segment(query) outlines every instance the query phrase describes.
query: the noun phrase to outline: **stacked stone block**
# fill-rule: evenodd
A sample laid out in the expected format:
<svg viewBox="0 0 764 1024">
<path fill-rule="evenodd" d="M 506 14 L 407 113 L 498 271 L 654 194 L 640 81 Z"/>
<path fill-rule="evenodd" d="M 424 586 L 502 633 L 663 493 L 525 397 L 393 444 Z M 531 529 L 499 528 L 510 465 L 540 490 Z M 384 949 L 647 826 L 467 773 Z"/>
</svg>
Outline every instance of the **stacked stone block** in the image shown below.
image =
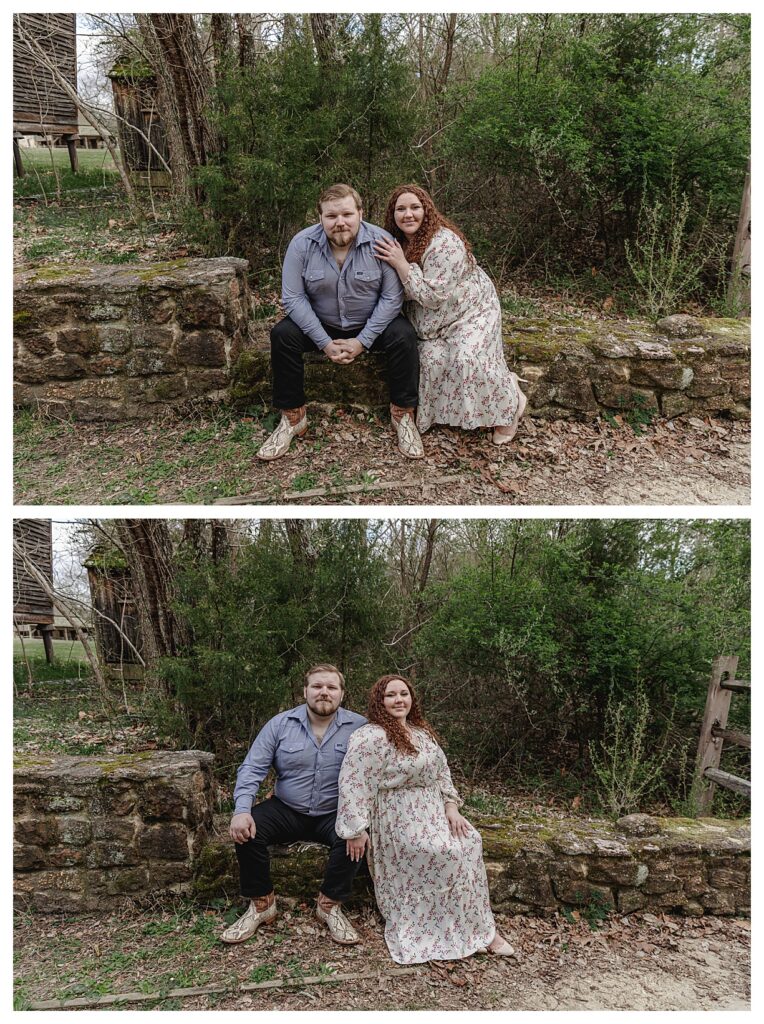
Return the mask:
<svg viewBox="0 0 764 1024">
<path fill-rule="evenodd" d="M 80 265 L 29 270 L 14 276 L 14 399 L 17 406 L 85 420 L 121 420 L 155 418 L 175 407 L 225 398 L 232 366 L 248 344 L 251 297 L 246 277 L 247 262 L 236 258 L 186 259 L 143 266 Z"/>
<path fill-rule="evenodd" d="M 162 890 L 186 891 L 190 886 L 196 861 L 206 843 L 212 823 L 214 792 L 211 754 L 197 751 L 152 752 L 114 757 L 108 761 L 91 757 L 22 758 L 14 768 L 14 895 L 36 911 L 90 911 L 105 908 L 113 898 Z"/>
</svg>

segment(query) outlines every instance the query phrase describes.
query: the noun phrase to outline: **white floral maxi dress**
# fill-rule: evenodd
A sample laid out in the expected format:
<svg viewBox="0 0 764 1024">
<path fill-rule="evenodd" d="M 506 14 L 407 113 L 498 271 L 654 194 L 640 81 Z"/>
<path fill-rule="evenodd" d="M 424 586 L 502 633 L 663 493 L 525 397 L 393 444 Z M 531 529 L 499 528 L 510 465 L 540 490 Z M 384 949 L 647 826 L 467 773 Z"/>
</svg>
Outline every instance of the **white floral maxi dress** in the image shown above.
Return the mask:
<svg viewBox="0 0 764 1024">
<path fill-rule="evenodd" d="M 466 837 L 451 837 L 444 809 L 444 800 L 458 801 L 443 750 L 422 729 L 414 732 L 417 756 L 400 753 L 388 740 L 382 727 L 368 723 L 351 734 L 339 778 L 339 803 L 335 829 L 340 838 L 356 837 L 365 829 L 369 829 L 376 900 L 385 921 L 385 938 L 390 954 L 398 964 L 465 958 L 491 943 L 496 931 L 490 903 L 480 835 L 472 826 Z"/>
<path fill-rule="evenodd" d="M 435 422 L 467 429 L 511 425 L 517 416 L 519 392 L 504 358 L 500 302 L 495 288 L 488 276 L 469 255 L 461 239 L 448 228 L 440 228 L 423 254 L 422 268 L 413 264 L 404 289 L 406 300 L 405 312 L 420 338 L 420 375 L 417 423 L 419 431 L 425 431 Z"/>
</svg>

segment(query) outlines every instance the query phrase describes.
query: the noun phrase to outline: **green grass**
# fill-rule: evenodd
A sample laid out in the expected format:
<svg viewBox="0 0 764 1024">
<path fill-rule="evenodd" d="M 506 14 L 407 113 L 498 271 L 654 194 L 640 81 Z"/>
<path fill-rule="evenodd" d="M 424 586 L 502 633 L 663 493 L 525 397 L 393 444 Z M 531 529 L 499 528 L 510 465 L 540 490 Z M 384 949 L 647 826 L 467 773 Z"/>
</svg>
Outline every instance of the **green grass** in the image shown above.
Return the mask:
<svg viewBox="0 0 764 1024">
<path fill-rule="evenodd" d="M 19 197 L 45 195 L 52 199 L 59 193 L 115 185 L 119 180 L 119 175 L 107 150 L 78 150 L 78 174 L 71 172 L 68 149 L 48 149 L 42 146 L 31 149 L 21 149 L 21 158 L 26 173 L 23 178 L 14 177 L 14 195 Z"/>
</svg>

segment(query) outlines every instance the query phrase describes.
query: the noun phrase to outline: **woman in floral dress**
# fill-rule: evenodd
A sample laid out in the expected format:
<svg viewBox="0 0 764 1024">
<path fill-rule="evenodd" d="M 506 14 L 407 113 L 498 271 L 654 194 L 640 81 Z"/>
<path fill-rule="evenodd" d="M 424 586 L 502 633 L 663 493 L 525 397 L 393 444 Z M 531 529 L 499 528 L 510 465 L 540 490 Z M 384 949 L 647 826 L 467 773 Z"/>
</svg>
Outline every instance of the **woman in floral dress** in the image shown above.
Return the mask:
<svg viewBox="0 0 764 1024">
<path fill-rule="evenodd" d="M 493 426 L 493 442 L 500 445 L 512 440 L 526 404 L 515 374 L 511 373 L 504 359 L 500 301 L 489 276 L 477 265 L 469 243 L 459 229 L 438 211 L 428 193 L 416 185 L 402 185 L 393 192 L 386 209 L 385 227 L 395 241 L 379 240 L 374 244 L 377 257 L 393 266 L 402 283 L 407 301 L 405 311 L 420 339 L 420 376 L 417 427 L 423 433 L 435 422 L 470 429 Z"/>
<path fill-rule="evenodd" d="M 378 906 L 385 920 L 385 937 L 392 959 L 403 964 L 462 958 L 486 949 L 500 955 L 512 955 L 513 949 L 498 932 L 491 912 L 480 834 L 458 812 L 458 800 L 444 754 L 423 715 L 408 680 L 396 675 L 384 675 L 374 684 L 369 698 L 369 723 L 352 733 L 339 777 L 339 803 L 335 831 L 346 840 L 348 856 L 358 861 L 368 849 Z"/>
</svg>

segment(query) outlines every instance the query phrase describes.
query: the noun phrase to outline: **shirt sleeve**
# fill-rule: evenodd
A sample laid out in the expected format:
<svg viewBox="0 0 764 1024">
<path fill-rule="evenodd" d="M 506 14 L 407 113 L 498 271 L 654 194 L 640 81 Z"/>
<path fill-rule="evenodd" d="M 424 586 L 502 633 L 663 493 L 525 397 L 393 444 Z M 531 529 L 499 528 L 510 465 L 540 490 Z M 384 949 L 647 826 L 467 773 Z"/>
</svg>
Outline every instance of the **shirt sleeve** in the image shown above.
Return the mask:
<svg viewBox="0 0 764 1024">
<path fill-rule="evenodd" d="M 380 295 L 372 312 L 362 330 L 358 333 L 357 338 L 366 349 L 370 349 L 375 340 L 400 313 L 402 309 L 404 296 L 403 288 L 397 273 L 391 266 L 382 263 L 382 285 Z"/>
<path fill-rule="evenodd" d="M 384 747 L 387 742 L 386 737 L 375 730 L 363 728 L 350 735 L 347 752 L 343 761 L 339 777 L 339 799 L 335 830 L 338 836 L 345 839 L 357 837 L 369 827 L 372 807 L 379 788 L 384 766 Z"/>
<path fill-rule="evenodd" d="M 457 285 L 470 270 L 471 258 L 461 239 L 451 232 L 440 231 L 433 239 L 424 254 L 421 267 L 413 263 L 404 289 L 406 298 L 417 302 L 425 308 L 434 309 L 445 303 L 452 295 Z"/>
<path fill-rule="evenodd" d="M 250 813 L 260 785 L 265 778 L 272 765 L 279 736 L 278 728 L 272 718 L 260 731 L 237 772 L 237 780 L 234 792 L 234 813 Z"/>
<path fill-rule="evenodd" d="M 313 340 L 319 349 L 323 350 L 331 339 L 322 326 L 310 303 L 305 288 L 302 274 L 306 255 L 305 241 L 296 236 L 289 244 L 284 260 L 282 271 L 282 303 L 288 315 L 307 336 Z"/>
<path fill-rule="evenodd" d="M 440 790 L 444 804 L 447 802 L 453 802 L 461 807 L 461 801 L 453 783 L 450 771 L 445 754 L 438 744 L 436 744 L 437 754 L 437 783 Z"/>
</svg>

